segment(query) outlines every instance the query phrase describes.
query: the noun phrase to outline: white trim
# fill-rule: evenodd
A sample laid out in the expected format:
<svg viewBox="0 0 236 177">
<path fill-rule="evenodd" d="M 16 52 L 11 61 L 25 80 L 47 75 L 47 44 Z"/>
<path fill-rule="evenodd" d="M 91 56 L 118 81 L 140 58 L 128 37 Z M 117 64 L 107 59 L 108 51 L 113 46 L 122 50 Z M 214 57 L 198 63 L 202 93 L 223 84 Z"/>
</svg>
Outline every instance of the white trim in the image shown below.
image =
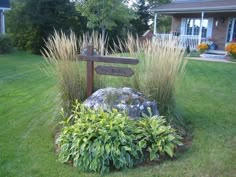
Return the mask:
<svg viewBox="0 0 236 177">
<path fill-rule="evenodd" d="M 154 35 L 158 34 L 157 33 L 157 13 L 155 13 L 154 18 Z"/>
<path fill-rule="evenodd" d="M 1 34 L 5 34 L 5 19 L 4 10 L 2 10 L 1 13 Z"/>
<path fill-rule="evenodd" d="M 201 12 L 203 9 L 206 13 L 206 11 L 216 11 L 235 10 L 236 6 L 234 4 L 233 6 L 229 6 L 213 7 L 204 7 L 198 8 L 194 7 L 190 8 L 183 8 L 173 9 L 175 8 L 171 9 L 154 9 L 150 11 L 159 12 L 177 12 L 181 11 L 183 14 L 183 11 L 197 11 Z"/>
<path fill-rule="evenodd" d="M 10 10 L 12 8 L 8 8 L 0 7 L 0 10 Z"/>
<path fill-rule="evenodd" d="M 200 27 L 199 32 L 198 43 L 200 44 L 201 43 L 202 33 L 202 24 L 204 17 L 204 13 L 202 10 L 201 14 Z"/>
<path fill-rule="evenodd" d="M 236 18 L 233 18 L 231 29 L 231 32 L 229 42 L 233 40 L 234 27 L 236 22 Z"/>
<path fill-rule="evenodd" d="M 231 18 L 229 16 L 228 21 L 227 30 L 225 40 L 225 45 L 228 41 L 228 36 L 229 30 L 230 20 Z"/>
<path fill-rule="evenodd" d="M 182 10 L 184 11 L 156 11 L 160 14 L 164 14 L 168 15 L 175 14 L 184 14 L 182 13 L 187 14 L 198 14 L 202 12 L 200 10 L 190 11 Z M 220 10 L 212 11 L 204 10 L 205 13 L 211 13 L 226 12 L 236 12 L 236 10 L 234 9 L 230 10 L 226 10 L 228 11 L 224 10 Z"/>
<path fill-rule="evenodd" d="M 213 18 L 208 18 L 208 24 L 206 37 L 210 37 L 211 38 L 212 37 L 213 27 L 213 20 L 214 22 Z"/>
</svg>

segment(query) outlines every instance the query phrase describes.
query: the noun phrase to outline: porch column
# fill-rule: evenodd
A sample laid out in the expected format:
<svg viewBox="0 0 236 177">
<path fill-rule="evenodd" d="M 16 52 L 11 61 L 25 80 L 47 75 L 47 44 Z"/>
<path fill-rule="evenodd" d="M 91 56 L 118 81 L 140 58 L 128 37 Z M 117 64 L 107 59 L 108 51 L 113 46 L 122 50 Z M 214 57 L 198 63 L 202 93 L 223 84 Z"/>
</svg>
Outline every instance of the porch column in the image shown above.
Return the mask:
<svg viewBox="0 0 236 177">
<path fill-rule="evenodd" d="M 154 35 L 158 34 L 157 33 L 157 13 L 155 13 L 154 18 Z"/>
<path fill-rule="evenodd" d="M 202 30 L 202 25 L 204 17 L 204 13 L 202 10 L 201 15 L 200 26 L 199 33 L 198 44 L 202 43 L 201 42 Z"/>
<path fill-rule="evenodd" d="M 5 34 L 5 21 L 4 10 L 2 10 L 1 13 L 1 33 L 4 34 Z"/>
</svg>

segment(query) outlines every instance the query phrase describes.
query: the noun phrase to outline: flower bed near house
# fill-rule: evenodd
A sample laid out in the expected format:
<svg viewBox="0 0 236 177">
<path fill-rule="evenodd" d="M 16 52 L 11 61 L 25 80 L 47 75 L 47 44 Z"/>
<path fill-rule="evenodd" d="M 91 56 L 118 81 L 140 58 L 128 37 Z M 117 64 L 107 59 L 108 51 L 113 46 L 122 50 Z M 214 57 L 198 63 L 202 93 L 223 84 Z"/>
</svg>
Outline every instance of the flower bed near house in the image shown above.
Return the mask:
<svg viewBox="0 0 236 177">
<path fill-rule="evenodd" d="M 202 43 L 197 46 L 197 50 L 202 54 L 203 53 L 207 50 L 208 50 L 209 47 L 208 46 L 206 43 Z"/>
<path fill-rule="evenodd" d="M 202 43 L 197 46 L 197 50 L 202 54 L 206 52 L 208 50 L 215 50 L 217 49 L 217 45 L 215 44 L 213 39 L 211 38 L 206 38 L 204 39 L 200 42 Z"/>
<path fill-rule="evenodd" d="M 233 60 L 236 61 L 236 42 L 232 41 L 234 42 L 227 43 L 225 49 L 230 57 L 232 61 Z"/>
</svg>

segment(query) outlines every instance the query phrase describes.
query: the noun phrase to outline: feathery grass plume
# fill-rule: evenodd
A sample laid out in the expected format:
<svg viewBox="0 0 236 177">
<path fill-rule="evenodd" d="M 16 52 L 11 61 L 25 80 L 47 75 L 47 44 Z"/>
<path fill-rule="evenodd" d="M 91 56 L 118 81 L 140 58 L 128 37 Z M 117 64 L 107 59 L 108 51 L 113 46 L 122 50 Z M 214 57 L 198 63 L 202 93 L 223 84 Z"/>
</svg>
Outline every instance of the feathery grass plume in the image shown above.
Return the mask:
<svg viewBox="0 0 236 177">
<path fill-rule="evenodd" d="M 92 31 L 92 33 L 86 32 L 88 33 L 81 34 L 83 35 L 79 37 L 78 43 L 80 52 L 82 53 L 85 48 L 90 45 L 92 45 L 96 50 L 96 51 L 98 54 L 103 56 L 108 54 L 108 36 L 102 37 L 102 34 L 100 34 L 96 31 Z M 105 87 L 105 83 L 103 77 L 95 73 L 94 74 L 94 89 L 97 90 L 97 89 Z M 95 64 L 96 66 L 96 63 Z"/>
<path fill-rule="evenodd" d="M 186 50 L 180 45 L 179 40 L 171 40 L 167 39 L 155 41 L 150 41 L 148 40 L 140 42 L 138 38 L 128 35 L 127 40 L 121 42 L 115 46 L 124 52 L 128 52 L 128 55 L 139 59 L 140 63 L 134 67 L 135 73 L 130 82 L 132 87 L 144 93 L 148 97 L 157 101 L 161 114 L 168 116 L 174 113 L 175 109 L 175 104 L 176 86 L 184 71 L 187 61 L 184 56 Z"/>
<path fill-rule="evenodd" d="M 52 74 L 56 74 L 56 77 L 62 101 L 62 105 L 65 111 L 69 111 L 71 106 L 75 100 L 83 101 L 86 97 L 86 82 L 84 72 L 80 66 L 81 62 L 79 63 L 77 59 L 78 51 L 77 43 L 77 39 L 74 33 L 71 30 L 69 35 L 67 35 L 61 31 L 61 32 L 54 31 L 54 34 L 49 36 L 45 42 L 45 46 L 41 52 L 45 60 L 46 60 L 50 67 L 54 71 Z"/>
<path fill-rule="evenodd" d="M 95 48 L 96 48 L 100 55 L 107 55 L 108 53 L 108 38 L 107 34 L 103 39 L 102 35 L 95 31 L 91 32 L 93 33 L 87 33 L 89 32 L 82 34 L 83 35 L 79 37 L 78 43 L 80 50 L 80 52 L 89 45 L 93 45 L 94 47 Z"/>
</svg>

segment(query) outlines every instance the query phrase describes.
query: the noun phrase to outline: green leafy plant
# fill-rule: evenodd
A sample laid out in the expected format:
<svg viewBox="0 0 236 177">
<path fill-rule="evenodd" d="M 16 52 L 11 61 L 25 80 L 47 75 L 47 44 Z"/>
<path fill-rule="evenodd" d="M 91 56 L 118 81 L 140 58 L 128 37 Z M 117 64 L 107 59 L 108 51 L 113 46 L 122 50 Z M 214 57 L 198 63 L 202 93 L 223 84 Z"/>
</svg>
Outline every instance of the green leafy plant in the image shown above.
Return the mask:
<svg viewBox="0 0 236 177">
<path fill-rule="evenodd" d="M 114 110 L 110 112 L 104 112 L 101 110 L 96 111 L 90 109 L 86 109 L 82 106 L 78 105 L 74 107 L 73 113 L 64 123 L 65 127 L 63 129 L 58 141 L 60 145 L 60 151 L 59 158 L 61 162 L 73 161 L 73 165 L 84 171 L 94 171 L 104 173 L 108 172 L 112 168 L 119 169 L 127 167 L 131 167 L 135 164 L 135 159 L 138 159 L 138 148 L 136 144 L 134 144 L 135 135 L 132 132 L 135 127 L 131 120 L 128 119 L 128 117 Z M 75 124 L 70 125 L 71 120 L 73 120 Z"/>
<path fill-rule="evenodd" d="M 139 147 L 141 147 L 145 155 L 149 154 L 149 160 L 153 160 L 159 158 L 160 153 L 161 154 L 167 154 L 171 157 L 175 156 L 174 155 L 174 149 L 177 145 L 181 146 L 182 144 L 180 140 L 183 139 L 178 135 L 176 134 L 174 129 L 169 125 L 168 126 L 166 120 L 162 117 L 158 117 L 154 116 L 152 117 L 147 117 L 138 121 L 137 121 L 135 130 L 136 136 L 135 136 L 137 140 Z"/>
<path fill-rule="evenodd" d="M 0 35 L 0 54 L 2 54 L 11 52 L 12 48 L 13 50 L 13 45 L 12 41 L 10 37 L 6 35 Z"/>
<path fill-rule="evenodd" d="M 128 118 L 126 115 L 115 110 L 109 112 L 105 112 L 101 110 L 93 110 L 85 108 L 82 104 L 76 103 L 73 107 L 72 115 L 62 121 L 63 127 L 57 142 L 60 148 L 59 155 L 59 160 L 64 163 L 66 162 L 70 162 L 79 169 L 85 171 L 93 171 L 102 173 L 106 173 L 113 169 L 121 169 L 131 167 L 147 159 L 147 153 L 150 153 L 150 160 L 153 160 L 159 157 L 160 153 L 166 153 L 172 158 L 174 154 L 174 149 L 177 145 L 181 145 L 180 138 L 170 126 L 166 126 L 166 123 L 164 119 L 160 117 L 145 118 L 138 121 L 134 121 Z"/>
</svg>

